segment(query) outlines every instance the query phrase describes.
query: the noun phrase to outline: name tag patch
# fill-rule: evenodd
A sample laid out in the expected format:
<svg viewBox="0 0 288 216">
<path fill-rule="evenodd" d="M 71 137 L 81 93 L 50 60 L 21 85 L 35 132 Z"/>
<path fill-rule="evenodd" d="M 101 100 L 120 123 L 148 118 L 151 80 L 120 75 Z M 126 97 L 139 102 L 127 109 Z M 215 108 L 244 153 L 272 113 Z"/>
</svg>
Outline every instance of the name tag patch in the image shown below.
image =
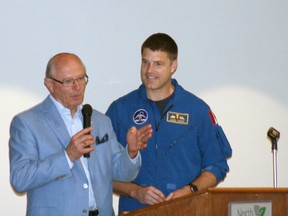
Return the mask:
<svg viewBox="0 0 288 216">
<path fill-rule="evenodd" d="M 189 122 L 189 115 L 188 113 L 184 113 L 172 112 L 169 111 L 167 114 L 167 119 L 166 117 L 167 122 L 178 124 L 186 124 L 186 126 Z"/>
</svg>

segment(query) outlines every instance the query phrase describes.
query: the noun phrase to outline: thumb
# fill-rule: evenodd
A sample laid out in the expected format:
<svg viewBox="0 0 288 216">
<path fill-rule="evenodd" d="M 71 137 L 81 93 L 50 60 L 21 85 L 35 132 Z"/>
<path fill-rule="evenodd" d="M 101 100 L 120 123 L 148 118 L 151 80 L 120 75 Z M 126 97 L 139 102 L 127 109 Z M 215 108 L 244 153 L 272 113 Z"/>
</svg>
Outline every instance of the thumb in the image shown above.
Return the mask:
<svg viewBox="0 0 288 216">
<path fill-rule="evenodd" d="M 136 132 L 137 130 L 135 126 L 132 126 L 129 130 L 128 132 L 131 134 L 137 133 Z"/>
<path fill-rule="evenodd" d="M 165 201 L 169 201 L 170 200 L 174 197 L 175 193 L 173 192 L 172 192 L 166 197 Z"/>
</svg>

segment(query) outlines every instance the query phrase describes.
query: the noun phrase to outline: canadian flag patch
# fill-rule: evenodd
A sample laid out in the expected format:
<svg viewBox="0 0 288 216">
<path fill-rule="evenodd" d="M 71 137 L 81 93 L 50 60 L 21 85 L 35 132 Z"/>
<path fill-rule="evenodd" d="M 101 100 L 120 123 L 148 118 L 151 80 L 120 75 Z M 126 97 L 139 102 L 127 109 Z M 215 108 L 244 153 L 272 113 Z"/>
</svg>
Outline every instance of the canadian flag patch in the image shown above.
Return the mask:
<svg viewBox="0 0 288 216">
<path fill-rule="evenodd" d="M 209 115 L 212 123 L 212 125 L 214 125 L 218 124 L 217 119 L 215 115 L 212 111 L 209 111 Z"/>
</svg>

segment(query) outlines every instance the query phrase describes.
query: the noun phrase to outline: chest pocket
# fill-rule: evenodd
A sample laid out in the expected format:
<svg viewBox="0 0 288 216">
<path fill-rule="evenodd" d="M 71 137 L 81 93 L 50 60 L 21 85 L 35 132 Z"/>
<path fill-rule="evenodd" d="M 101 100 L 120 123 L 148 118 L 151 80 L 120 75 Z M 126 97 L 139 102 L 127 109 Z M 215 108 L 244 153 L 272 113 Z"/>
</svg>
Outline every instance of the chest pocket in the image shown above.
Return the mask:
<svg viewBox="0 0 288 216">
<path fill-rule="evenodd" d="M 186 125 L 186 127 L 176 130 L 170 131 L 171 135 L 170 135 L 172 139 L 168 140 L 168 145 L 166 151 L 166 155 L 172 154 L 189 155 L 196 154 L 194 153 L 199 154 L 199 148 L 197 140 L 198 140 L 196 127 L 195 127 L 191 125 Z"/>
</svg>

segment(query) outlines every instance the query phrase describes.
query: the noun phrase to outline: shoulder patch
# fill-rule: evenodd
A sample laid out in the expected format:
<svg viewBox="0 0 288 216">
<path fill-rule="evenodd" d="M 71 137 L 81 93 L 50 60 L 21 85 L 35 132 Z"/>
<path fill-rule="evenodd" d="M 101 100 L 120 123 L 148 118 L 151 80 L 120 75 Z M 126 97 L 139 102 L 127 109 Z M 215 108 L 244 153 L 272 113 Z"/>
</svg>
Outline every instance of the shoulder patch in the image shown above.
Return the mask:
<svg viewBox="0 0 288 216">
<path fill-rule="evenodd" d="M 143 124 L 148 120 L 148 113 L 147 111 L 143 109 L 140 109 L 138 110 L 134 113 L 133 118 L 134 123 L 138 125 Z"/>
<path fill-rule="evenodd" d="M 166 118 L 167 122 L 178 124 L 186 124 L 186 126 L 189 122 L 189 114 L 187 113 L 171 112 L 169 111 Z"/>
<path fill-rule="evenodd" d="M 217 119 L 215 115 L 212 111 L 209 111 L 209 115 L 212 123 L 212 125 L 214 125 L 218 124 Z"/>
</svg>

